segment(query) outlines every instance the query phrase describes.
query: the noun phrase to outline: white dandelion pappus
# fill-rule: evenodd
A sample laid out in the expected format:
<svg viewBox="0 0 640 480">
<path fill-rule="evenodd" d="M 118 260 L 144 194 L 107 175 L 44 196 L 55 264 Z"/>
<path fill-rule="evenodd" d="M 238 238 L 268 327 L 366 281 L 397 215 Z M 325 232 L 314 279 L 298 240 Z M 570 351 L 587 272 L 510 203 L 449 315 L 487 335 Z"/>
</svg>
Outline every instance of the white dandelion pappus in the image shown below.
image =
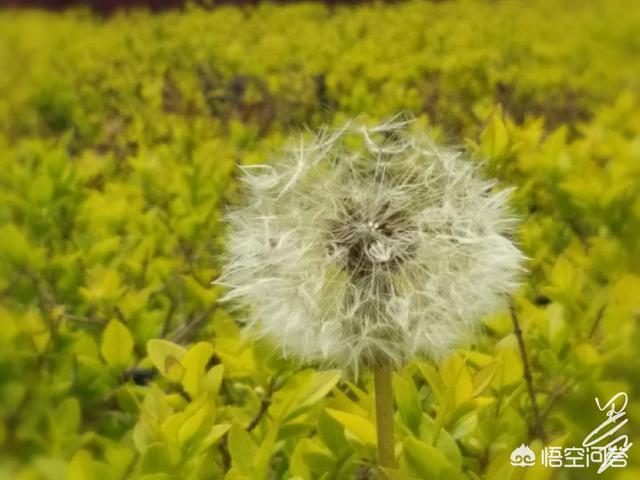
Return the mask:
<svg viewBox="0 0 640 480">
<path fill-rule="evenodd" d="M 250 305 L 248 326 L 278 344 L 286 355 L 292 355 L 304 361 L 322 361 L 353 369 L 382 360 L 398 365 L 418 354 L 437 359 L 478 330 L 481 316 L 501 306 L 507 294 L 517 288 L 524 257 L 509 238 L 516 224 L 507 206 L 509 191 L 492 192 L 495 182 L 482 179 L 478 165 L 463 158 L 461 152 L 440 147 L 424 135 L 411 134 L 410 122 L 390 122 L 371 128 L 349 125 L 335 131 L 323 130 L 311 142 L 297 142 L 272 164 L 242 168 L 247 197 L 244 205 L 226 212 L 229 231 L 227 261 L 218 283 L 228 287 L 223 300 Z"/>
</svg>

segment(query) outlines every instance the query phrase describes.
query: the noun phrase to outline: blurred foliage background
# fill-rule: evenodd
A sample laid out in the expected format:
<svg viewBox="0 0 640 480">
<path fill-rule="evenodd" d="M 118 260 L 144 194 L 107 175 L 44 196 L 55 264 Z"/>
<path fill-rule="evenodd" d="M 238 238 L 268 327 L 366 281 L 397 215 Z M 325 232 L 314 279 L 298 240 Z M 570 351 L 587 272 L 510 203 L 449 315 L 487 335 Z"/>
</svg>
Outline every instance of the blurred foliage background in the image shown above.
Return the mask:
<svg viewBox="0 0 640 480">
<path fill-rule="evenodd" d="M 606 418 L 593 402 L 624 390 L 629 396 L 627 434 L 640 440 L 640 186 L 640 9 L 635 1 L 612 0 L 460 1 L 332 6 L 309 3 L 204 9 L 195 6 L 153 14 L 140 10 L 100 17 L 84 9 L 53 13 L 31 10 L 0 10 L 0 479 L 373 479 L 375 443 L 371 380 L 366 374 L 357 379 L 284 360 L 268 344 L 242 336 L 237 322 L 217 302 L 219 291 L 211 286 L 224 245 L 220 209 L 239 198 L 234 179 L 235 164 L 265 162 L 291 133 L 356 116 L 374 122 L 406 110 L 444 141 L 462 146 L 504 183 L 517 187 L 513 202 L 523 220 L 519 234 L 531 274 L 514 300 L 514 318 L 506 311 L 487 319 L 486 335 L 438 365 L 417 359 L 395 375 L 398 479 L 640 479 L 640 446 L 629 450 L 629 466 L 596 475 L 595 469 L 512 468 L 508 455 L 523 442 L 539 453 L 543 445 L 580 446 L 584 437 Z M 523 332 L 535 401 L 528 390 L 514 320 Z"/>
</svg>

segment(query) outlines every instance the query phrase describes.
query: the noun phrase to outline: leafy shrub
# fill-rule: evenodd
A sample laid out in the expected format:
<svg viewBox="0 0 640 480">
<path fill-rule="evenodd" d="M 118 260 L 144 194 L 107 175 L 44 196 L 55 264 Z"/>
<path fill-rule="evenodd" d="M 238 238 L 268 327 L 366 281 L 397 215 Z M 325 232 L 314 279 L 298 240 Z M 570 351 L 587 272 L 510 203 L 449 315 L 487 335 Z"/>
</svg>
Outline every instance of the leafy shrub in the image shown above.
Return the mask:
<svg viewBox="0 0 640 480">
<path fill-rule="evenodd" d="M 83 10 L 55 13 L 0 11 L 0 196 L 0 478 L 36 479 L 133 478 L 157 479 L 366 478 L 372 474 L 375 442 L 370 378 L 341 379 L 340 372 L 304 368 L 283 359 L 266 343 L 241 336 L 237 321 L 217 303 L 219 292 L 209 284 L 218 272 L 217 254 L 225 247 L 219 213 L 225 203 L 237 201 L 234 164 L 259 162 L 293 130 L 358 115 L 377 120 L 401 110 L 410 110 L 447 140 L 461 144 L 486 162 L 487 171 L 518 188 L 514 201 L 523 218 L 519 239 L 528 256 L 531 275 L 513 303 L 528 350 L 539 420 L 523 379 L 523 366 L 511 316 L 507 313 L 487 319 L 487 332 L 472 349 L 462 350 L 438 366 L 417 359 L 395 376 L 400 478 L 584 478 L 585 471 L 536 467 L 523 471 L 510 466 L 509 454 L 519 443 L 577 445 L 601 421 L 592 399 L 625 390 L 630 396 L 628 433 L 633 441 L 640 431 L 640 329 L 640 106 L 637 70 L 639 8 L 621 0 L 577 3 L 541 0 L 527 5 L 514 2 L 454 2 L 332 7 L 314 4 L 168 12 L 157 15 L 140 12 L 98 20 Z M 608 471 L 610 478 L 636 478 L 640 473 L 636 449 L 630 449 L 630 467 Z"/>
</svg>

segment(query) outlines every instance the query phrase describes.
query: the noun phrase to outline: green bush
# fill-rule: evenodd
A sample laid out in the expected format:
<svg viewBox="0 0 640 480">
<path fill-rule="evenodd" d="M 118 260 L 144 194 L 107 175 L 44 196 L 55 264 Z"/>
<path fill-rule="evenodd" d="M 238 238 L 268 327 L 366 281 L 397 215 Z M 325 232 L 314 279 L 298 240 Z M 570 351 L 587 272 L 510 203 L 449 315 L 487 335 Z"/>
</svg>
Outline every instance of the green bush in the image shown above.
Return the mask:
<svg viewBox="0 0 640 480">
<path fill-rule="evenodd" d="M 640 107 L 637 59 L 640 52 L 640 10 L 633 2 L 604 0 L 585 2 L 540 0 L 535 2 L 416 2 L 338 7 L 307 4 L 167 12 L 155 16 L 141 11 L 102 19 L 85 12 L 0 11 L 0 280 L 0 479 L 338 479 L 369 478 L 376 458 L 370 377 L 350 381 L 339 372 L 307 368 L 282 359 L 270 344 L 242 336 L 236 320 L 216 302 L 220 291 L 212 286 L 224 247 L 220 208 L 239 199 L 234 180 L 235 164 L 262 162 L 293 131 L 356 116 L 377 121 L 404 109 L 448 142 L 460 144 L 484 162 L 488 173 L 517 188 L 514 202 L 523 219 L 519 237 L 531 274 L 514 301 L 532 372 L 539 423 L 527 387 L 512 319 L 507 312 L 487 319 L 486 335 L 438 365 L 416 359 L 394 378 L 399 478 L 494 479 L 596 478 L 595 470 L 511 467 L 508 456 L 519 443 L 577 446 L 604 418 L 593 402 L 623 390 L 630 395 L 628 432 L 632 441 L 640 432 Z M 629 467 L 609 470 L 602 478 L 631 479 L 640 477 L 640 449 L 629 450 Z"/>
</svg>

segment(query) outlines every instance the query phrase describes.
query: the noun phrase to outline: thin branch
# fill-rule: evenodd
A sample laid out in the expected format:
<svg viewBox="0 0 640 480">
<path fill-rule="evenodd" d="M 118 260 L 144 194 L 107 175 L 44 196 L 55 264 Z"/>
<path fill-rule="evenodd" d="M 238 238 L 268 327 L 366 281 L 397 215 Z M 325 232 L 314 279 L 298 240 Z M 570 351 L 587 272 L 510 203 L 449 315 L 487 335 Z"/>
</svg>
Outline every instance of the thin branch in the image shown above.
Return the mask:
<svg viewBox="0 0 640 480">
<path fill-rule="evenodd" d="M 250 432 L 257 427 L 261 420 L 267 412 L 271 403 L 271 399 L 275 386 L 275 377 L 271 377 L 267 389 L 263 398 L 258 412 L 246 428 L 246 432 Z M 222 459 L 222 467 L 224 472 L 228 472 L 231 467 L 231 457 L 228 448 L 228 430 L 223 436 L 218 447 L 221 453 Z"/>
<path fill-rule="evenodd" d="M 275 382 L 273 376 L 270 381 L 266 392 L 263 398 L 262 398 L 259 411 L 257 412 L 255 416 L 246 428 L 247 432 L 251 432 L 260 422 L 268 410 L 271 403 L 271 397 L 273 393 L 274 387 Z"/>
<path fill-rule="evenodd" d="M 564 381 L 559 384 L 554 388 L 549 397 L 547 403 L 541 413 L 541 422 L 545 422 L 558 400 L 563 396 L 571 389 L 572 385 L 570 381 Z"/>
<path fill-rule="evenodd" d="M 186 324 L 177 329 L 170 337 L 171 341 L 178 343 L 182 343 L 188 341 L 192 335 L 210 315 L 214 313 L 217 308 L 217 304 L 214 303 Z"/>
<path fill-rule="evenodd" d="M 132 478 L 131 476 L 133 475 L 135 466 L 140 455 L 137 450 L 134 449 L 134 453 L 133 457 L 127 466 L 122 477 L 122 478 L 127 479 Z"/>
<path fill-rule="evenodd" d="M 87 317 L 73 314 L 63 313 L 62 317 L 66 320 L 78 323 L 99 326 L 104 326 L 107 322 L 94 317 Z"/>
<path fill-rule="evenodd" d="M 607 305 L 605 303 L 598 311 L 595 318 L 589 333 L 588 336 L 589 339 L 592 339 L 596 333 L 598 329 L 603 317 L 606 310 Z"/>
<path fill-rule="evenodd" d="M 165 338 L 168 333 L 169 328 L 171 323 L 171 320 L 177 308 L 177 303 L 171 294 L 169 296 L 170 304 L 165 317 L 161 334 L 161 338 Z"/>
<path fill-rule="evenodd" d="M 514 330 L 517 340 L 521 358 L 523 365 L 523 374 L 527 387 L 530 398 L 534 418 L 533 433 L 544 441 L 546 437 L 543 427 L 542 421 L 536 398 L 531 371 L 531 369 L 519 321 L 515 309 L 513 301 L 510 301 L 510 309 Z"/>
<path fill-rule="evenodd" d="M 219 449 L 221 453 L 222 459 L 222 467 L 224 472 L 228 472 L 231 467 L 231 457 L 228 448 L 228 433 L 225 434 L 219 444 Z"/>
<path fill-rule="evenodd" d="M 121 309 L 117 306 L 116 305 L 113 309 L 113 311 L 118 320 L 125 324 L 127 323 L 127 320 L 124 314 Z"/>
</svg>

